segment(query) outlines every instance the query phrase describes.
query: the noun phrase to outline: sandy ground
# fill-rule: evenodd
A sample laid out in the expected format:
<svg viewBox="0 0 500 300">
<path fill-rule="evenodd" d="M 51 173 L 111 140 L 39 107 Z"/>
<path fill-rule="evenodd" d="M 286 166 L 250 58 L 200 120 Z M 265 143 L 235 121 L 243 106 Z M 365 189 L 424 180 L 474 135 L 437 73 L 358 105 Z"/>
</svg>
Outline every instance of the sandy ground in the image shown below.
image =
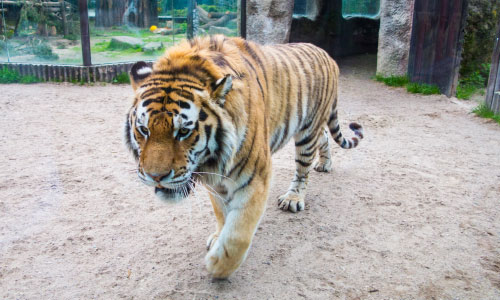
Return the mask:
<svg viewBox="0 0 500 300">
<path fill-rule="evenodd" d="M 134 162 L 122 144 L 122 122 L 131 98 L 130 86 L 80 86 L 64 84 L 0 85 L 0 153 L 0 299 L 377 299 L 500 299 L 500 126 L 469 114 L 472 104 L 440 96 L 409 95 L 404 90 L 387 87 L 369 79 L 374 69 L 373 61 L 366 57 L 357 61 L 349 60 L 341 63 L 340 116 L 345 134 L 347 122 L 358 121 L 365 126 L 365 138 L 357 149 L 347 151 L 332 145 L 334 168 L 330 174 L 312 173 L 304 212 L 296 214 L 279 211 L 275 199 L 287 190 L 294 168 L 292 143 L 273 157 L 274 176 L 267 209 L 246 261 L 228 281 L 213 281 L 204 268 L 205 240 L 216 226 L 206 191 L 200 187 L 188 200 L 176 205 L 168 205 L 156 199 L 151 190 L 136 178 Z"/>
</svg>

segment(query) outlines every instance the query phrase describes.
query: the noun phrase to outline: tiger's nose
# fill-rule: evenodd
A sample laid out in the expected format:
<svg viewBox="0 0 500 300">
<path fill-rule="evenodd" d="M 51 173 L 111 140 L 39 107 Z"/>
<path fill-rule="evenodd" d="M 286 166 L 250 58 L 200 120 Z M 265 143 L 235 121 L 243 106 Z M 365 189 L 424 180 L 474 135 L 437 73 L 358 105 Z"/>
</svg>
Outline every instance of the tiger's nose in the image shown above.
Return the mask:
<svg viewBox="0 0 500 300">
<path fill-rule="evenodd" d="M 169 171 L 169 172 L 161 174 L 155 173 L 146 173 L 145 171 L 145 174 L 151 178 L 156 182 L 160 183 L 162 181 L 166 179 L 171 179 L 174 175 L 174 171 L 173 169 Z"/>
</svg>

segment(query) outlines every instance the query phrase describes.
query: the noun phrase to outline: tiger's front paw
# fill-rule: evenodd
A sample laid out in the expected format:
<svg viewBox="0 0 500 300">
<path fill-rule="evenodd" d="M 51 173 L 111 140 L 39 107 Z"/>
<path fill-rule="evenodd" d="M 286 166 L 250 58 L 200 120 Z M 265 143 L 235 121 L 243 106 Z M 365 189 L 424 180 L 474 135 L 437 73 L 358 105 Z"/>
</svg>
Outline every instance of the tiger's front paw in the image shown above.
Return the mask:
<svg viewBox="0 0 500 300">
<path fill-rule="evenodd" d="M 205 257 L 206 267 L 209 273 L 215 278 L 220 279 L 224 279 L 230 276 L 238 267 L 241 263 L 241 259 L 237 255 L 231 254 L 227 246 L 223 245 L 218 238 L 213 244 L 209 252 Z"/>
<path fill-rule="evenodd" d="M 295 213 L 295 212 L 304 210 L 305 206 L 304 197 L 299 194 L 292 192 L 288 191 L 287 193 L 283 195 L 278 198 L 278 204 L 279 208 L 285 211 L 289 210 L 290 211 Z"/>
<path fill-rule="evenodd" d="M 207 240 L 207 251 L 209 251 L 215 243 L 217 240 L 219 236 L 220 232 L 219 231 L 215 231 L 217 232 L 212 233 Z"/>
</svg>

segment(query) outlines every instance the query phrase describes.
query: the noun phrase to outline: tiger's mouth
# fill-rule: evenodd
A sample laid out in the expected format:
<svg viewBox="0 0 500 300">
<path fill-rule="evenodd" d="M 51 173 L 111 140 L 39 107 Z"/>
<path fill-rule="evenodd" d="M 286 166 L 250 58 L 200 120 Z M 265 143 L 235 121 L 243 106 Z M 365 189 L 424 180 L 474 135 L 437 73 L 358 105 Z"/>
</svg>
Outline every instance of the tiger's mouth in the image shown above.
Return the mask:
<svg viewBox="0 0 500 300">
<path fill-rule="evenodd" d="M 181 184 L 173 188 L 168 188 L 161 186 L 156 186 L 155 189 L 155 195 L 162 200 L 169 202 L 178 202 L 188 197 L 194 187 L 194 182 L 190 183 L 189 185 L 189 181 L 185 182 L 187 183 Z"/>
</svg>

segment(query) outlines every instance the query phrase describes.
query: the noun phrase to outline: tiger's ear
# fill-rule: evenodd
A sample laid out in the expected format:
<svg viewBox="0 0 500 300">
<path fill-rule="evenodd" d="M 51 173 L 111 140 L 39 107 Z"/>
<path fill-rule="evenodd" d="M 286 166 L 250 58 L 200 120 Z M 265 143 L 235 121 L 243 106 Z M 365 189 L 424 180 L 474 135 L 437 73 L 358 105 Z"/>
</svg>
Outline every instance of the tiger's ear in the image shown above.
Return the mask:
<svg viewBox="0 0 500 300">
<path fill-rule="evenodd" d="M 229 74 L 219 79 L 214 83 L 212 85 L 212 93 L 211 95 L 212 99 L 216 99 L 216 100 L 221 106 L 224 105 L 225 99 L 225 97 L 232 87 L 232 78 Z"/>
<path fill-rule="evenodd" d="M 135 63 L 132 67 L 130 71 L 130 77 L 132 86 L 134 90 L 135 91 L 140 84 L 152 73 L 152 69 L 147 63 L 143 61 L 140 61 Z"/>
</svg>

